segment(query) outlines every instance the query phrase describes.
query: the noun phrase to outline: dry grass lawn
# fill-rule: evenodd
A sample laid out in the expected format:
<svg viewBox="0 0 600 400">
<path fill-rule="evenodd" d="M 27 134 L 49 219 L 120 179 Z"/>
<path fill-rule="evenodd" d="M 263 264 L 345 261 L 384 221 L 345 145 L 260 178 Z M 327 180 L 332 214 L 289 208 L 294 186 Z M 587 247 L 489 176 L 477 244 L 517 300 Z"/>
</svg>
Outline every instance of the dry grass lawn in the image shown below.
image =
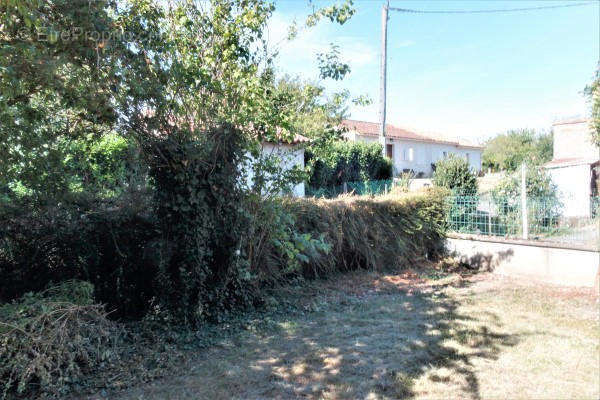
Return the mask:
<svg viewBox="0 0 600 400">
<path fill-rule="evenodd" d="M 517 281 L 486 275 L 463 279 L 455 275 L 441 280 L 422 279 L 412 274 L 392 276 L 362 272 L 343 276 L 285 294 L 287 298 L 307 311 L 277 314 L 221 339 L 218 345 L 194 354 L 178 373 L 155 382 L 125 391 L 110 394 L 110 398 L 137 399 L 391 399 L 404 398 L 427 399 L 487 399 L 510 398 L 552 399 L 573 398 L 598 399 L 600 395 L 600 354 L 599 307 L 591 291 L 522 284 Z"/>
</svg>

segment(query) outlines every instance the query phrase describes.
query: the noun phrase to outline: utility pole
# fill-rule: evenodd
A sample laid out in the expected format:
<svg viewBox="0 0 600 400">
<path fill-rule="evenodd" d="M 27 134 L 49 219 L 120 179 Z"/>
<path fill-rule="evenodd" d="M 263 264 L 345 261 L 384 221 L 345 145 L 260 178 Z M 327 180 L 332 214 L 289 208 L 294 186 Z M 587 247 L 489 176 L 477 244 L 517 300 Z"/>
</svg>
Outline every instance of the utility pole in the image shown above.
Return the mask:
<svg viewBox="0 0 600 400">
<path fill-rule="evenodd" d="M 382 153 L 385 158 L 386 156 L 386 132 L 385 128 L 386 124 L 386 81 L 387 59 L 387 24 L 388 18 L 389 0 L 386 1 L 382 8 L 382 40 L 381 59 L 380 82 L 380 122 L 379 141 L 382 146 Z"/>
</svg>

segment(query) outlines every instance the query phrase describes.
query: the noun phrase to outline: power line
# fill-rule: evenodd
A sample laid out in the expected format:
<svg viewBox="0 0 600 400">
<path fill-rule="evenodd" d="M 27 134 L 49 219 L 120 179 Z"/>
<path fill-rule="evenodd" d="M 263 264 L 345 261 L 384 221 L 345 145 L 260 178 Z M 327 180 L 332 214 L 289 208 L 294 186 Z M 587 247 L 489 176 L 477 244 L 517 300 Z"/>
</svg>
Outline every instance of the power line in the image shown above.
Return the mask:
<svg viewBox="0 0 600 400">
<path fill-rule="evenodd" d="M 389 10 L 407 13 L 434 14 L 472 14 L 495 13 L 518 12 L 537 10 L 554 9 L 560 8 L 575 7 L 585 6 L 594 4 L 597 2 L 587 2 L 583 3 L 579 3 L 558 5 L 543 6 L 523 8 L 500 9 L 478 10 L 421 10 L 409 9 L 393 7 L 389 7 Z"/>
</svg>

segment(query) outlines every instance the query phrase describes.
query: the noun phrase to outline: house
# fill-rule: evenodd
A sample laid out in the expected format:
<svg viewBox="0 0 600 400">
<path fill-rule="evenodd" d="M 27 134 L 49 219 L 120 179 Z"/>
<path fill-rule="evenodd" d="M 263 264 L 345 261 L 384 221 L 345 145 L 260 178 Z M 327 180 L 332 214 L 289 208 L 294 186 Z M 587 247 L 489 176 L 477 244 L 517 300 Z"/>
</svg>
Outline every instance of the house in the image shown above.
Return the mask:
<svg viewBox="0 0 600 400">
<path fill-rule="evenodd" d="M 591 133 L 590 120 L 586 118 L 572 118 L 558 121 L 553 124 L 554 141 L 553 146 L 553 159 L 544 165 L 561 193 L 565 216 L 574 217 L 589 217 L 591 212 L 591 196 L 598 196 L 597 189 L 597 179 L 595 175 L 600 164 L 600 149 L 594 145 L 591 139 Z"/>
<path fill-rule="evenodd" d="M 412 171 L 419 177 L 430 177 L 433 172 L 433 164 L 442 159 L 452 154 L 465 158 L 473 170 L 477 173 L 481 171 L 481 156 L 484 147 L 453 139 L 445 138 L 435 134 L 419 132 L 411 129 L 397 127 L 386 123 L 386 156 L 392 160 L 394 169 L 394 176 L 406 172 Z M 345 138 L 351 141 L 358 141 L 370 143 L 378 143 L 380 123 L 352 120 L 343 120 L 341 125 L 348 130 L 344 134 Z"/>
<path fill-rule="evenodd" d="M 295 167 L 304 168 L 304 147 L 301 145 L 307 143 L 311 140 L 304 136 L 296 134 L 291 141 L 278 141 L 280 142 L 265 141 L 261 143 L 261 158 L 276 158 L 282 171 L 288 171 Z M 291 195 L 298 197 L 304 197 L 305 193 L 304 181 L 295 185 L 291 191 Z M 251 165 L 244 168 L 246 171 L 246 179 L 248 186 L 251 186 L 254 178 L 254 172 Z M 252 163 L 252 157 L 250 157 Z"/>
</svg>

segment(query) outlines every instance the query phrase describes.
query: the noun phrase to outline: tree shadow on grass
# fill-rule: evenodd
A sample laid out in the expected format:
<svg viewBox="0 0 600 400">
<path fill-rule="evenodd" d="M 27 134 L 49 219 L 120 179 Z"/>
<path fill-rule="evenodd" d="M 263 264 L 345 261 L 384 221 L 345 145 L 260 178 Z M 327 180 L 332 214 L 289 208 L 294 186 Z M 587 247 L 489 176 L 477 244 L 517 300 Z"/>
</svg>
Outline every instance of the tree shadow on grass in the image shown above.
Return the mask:
<svg viewBox="0 0 600 400">
<path fill-rule="evenodd" d="M 427 385 L 443 385 L 452 395 L 464 398 L 479 398 L 479 383 L 473 367 L 474 359 L 496 359 L 503 347 L 516 345 L 520 336 L 501 333 L 500 320 L 491 312 L 480 313 L 483 320 L 459 312 L 460 300 L 440 290 L 403 291 L 395 287 L 383 287 L 382 291 L 365 296 L 351 295 L 331 301 L 308 313 L 292 316 L 278 315 L 271 320 L 270 329 L 240 333 L 201 354 L 187 366 L 185 375 L 161 381 L 126 393 L 126 398 L 235 398 L 252 399 L 275 398 L 279 399 L 298 398 L 412 398 L 419 392 L 427 397 L 435 397 L 436 391 L 428 392 Z M 427 384 L 414 388 L 414 382 L 421 378 L 427 379 Z"/>
</svg>

